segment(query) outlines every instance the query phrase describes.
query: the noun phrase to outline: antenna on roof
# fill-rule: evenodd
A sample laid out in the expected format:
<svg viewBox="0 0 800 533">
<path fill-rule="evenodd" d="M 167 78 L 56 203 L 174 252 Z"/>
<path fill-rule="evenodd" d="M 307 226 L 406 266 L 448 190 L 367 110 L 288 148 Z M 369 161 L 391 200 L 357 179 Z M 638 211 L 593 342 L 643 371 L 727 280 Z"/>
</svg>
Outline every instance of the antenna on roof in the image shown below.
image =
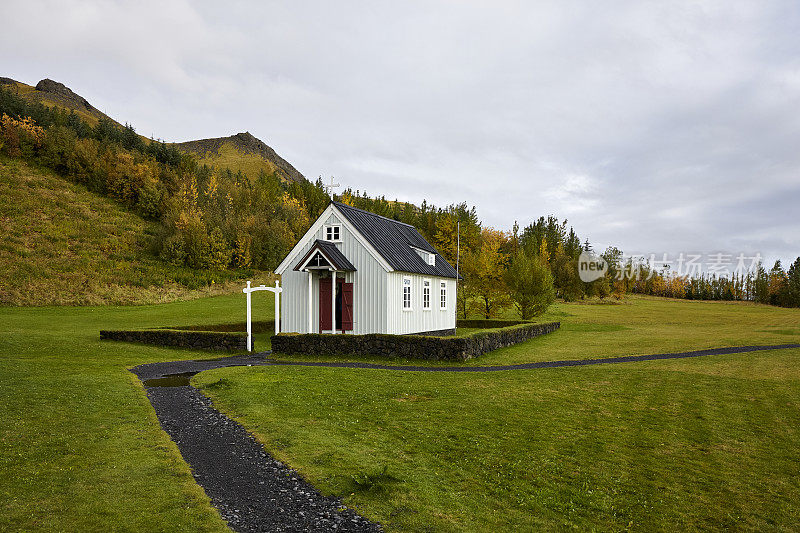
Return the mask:
<svg viewBox="0 0 800 533">
<path fill-rule="evenodd" d="M 331 198 L 333 201 L 334 193 L 333 189 L 341 186 L 341 184 L 336 182 L 333 176 L 331 176 L 330 179 L 330 183 L 326 185 L 326 188 L 328 193 Z"/>
</svg>

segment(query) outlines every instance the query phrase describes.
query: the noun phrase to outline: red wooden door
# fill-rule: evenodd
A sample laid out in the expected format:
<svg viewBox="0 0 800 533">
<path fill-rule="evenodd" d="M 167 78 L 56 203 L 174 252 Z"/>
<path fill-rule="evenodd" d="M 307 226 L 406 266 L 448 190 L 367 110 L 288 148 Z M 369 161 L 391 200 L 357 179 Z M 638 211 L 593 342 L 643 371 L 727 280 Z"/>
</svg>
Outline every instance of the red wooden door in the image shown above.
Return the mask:
<svg viewBox="0 0 800 533">
<path fill-rule="evenodd" d="M 353 328 L 353 283 L 342 283 L 342 331 L 351 331 Z"/>
<path fill-rule="evenodd" d="M 319 303 L 318 307 L 319 311 L 319 317 L 320 333 L 326 330 L 332 330 L 332 314 L 331 303 L 332 295 L 331 290 L 332 284 L 330 278 L 323 278 L 319 280 Z"/>
</svg>

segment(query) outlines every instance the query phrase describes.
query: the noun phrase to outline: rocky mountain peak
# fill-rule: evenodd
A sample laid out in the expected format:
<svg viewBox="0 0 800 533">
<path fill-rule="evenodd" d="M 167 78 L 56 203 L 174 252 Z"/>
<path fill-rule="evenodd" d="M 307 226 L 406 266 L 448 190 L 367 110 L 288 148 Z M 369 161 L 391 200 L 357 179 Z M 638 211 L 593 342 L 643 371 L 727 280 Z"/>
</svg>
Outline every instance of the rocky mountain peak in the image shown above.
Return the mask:
<svg viewBox="0 0 800 533">
<path fill-rule="evenodd" d="M 50 95 L 61 101 L 82 106 L 88 111 L 97 111 L 89 103 L 86 99 L 75 93 L 62 83 L 46 78 L 37 83 L 35 87 L 36 90 Z"/>
</svg>

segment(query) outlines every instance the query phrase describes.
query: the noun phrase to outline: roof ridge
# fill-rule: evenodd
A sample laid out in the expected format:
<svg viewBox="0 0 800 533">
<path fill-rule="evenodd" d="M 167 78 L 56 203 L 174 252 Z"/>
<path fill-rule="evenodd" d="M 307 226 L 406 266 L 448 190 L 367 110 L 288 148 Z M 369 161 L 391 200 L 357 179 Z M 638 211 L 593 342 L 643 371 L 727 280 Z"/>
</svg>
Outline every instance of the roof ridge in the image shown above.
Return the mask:
<svg viewBox="0 0 800 533">
<path fill-rule="evenodd" d="M 361 209 L 341 202 L 335 201 L 330 202 L 337 206 L 342 206 L 354 210 L 376 217 L 381 218 L 390 222 L 414 228 L 414 226 L 410 224 L 390 218 L 377 214 L 367 210 Z"/>
</svg>

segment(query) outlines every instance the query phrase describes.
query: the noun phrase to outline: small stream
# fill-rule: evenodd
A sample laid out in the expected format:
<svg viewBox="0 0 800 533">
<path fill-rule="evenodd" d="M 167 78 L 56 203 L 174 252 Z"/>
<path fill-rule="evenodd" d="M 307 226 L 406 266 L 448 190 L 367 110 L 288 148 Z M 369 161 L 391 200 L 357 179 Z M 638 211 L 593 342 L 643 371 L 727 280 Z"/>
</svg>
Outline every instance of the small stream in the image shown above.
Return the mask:
<svg viewBox="0 0 800 533">
<path fill-rule="evenodd" d="M 190 379 L 199 372 L 180 372 L 182 373 L 167 374 L 161 377 L 147 379 L 143 381 L 143 385 L 147 388 L 158 387 L 175 387 L 190 386 Z"/>
</svg>

